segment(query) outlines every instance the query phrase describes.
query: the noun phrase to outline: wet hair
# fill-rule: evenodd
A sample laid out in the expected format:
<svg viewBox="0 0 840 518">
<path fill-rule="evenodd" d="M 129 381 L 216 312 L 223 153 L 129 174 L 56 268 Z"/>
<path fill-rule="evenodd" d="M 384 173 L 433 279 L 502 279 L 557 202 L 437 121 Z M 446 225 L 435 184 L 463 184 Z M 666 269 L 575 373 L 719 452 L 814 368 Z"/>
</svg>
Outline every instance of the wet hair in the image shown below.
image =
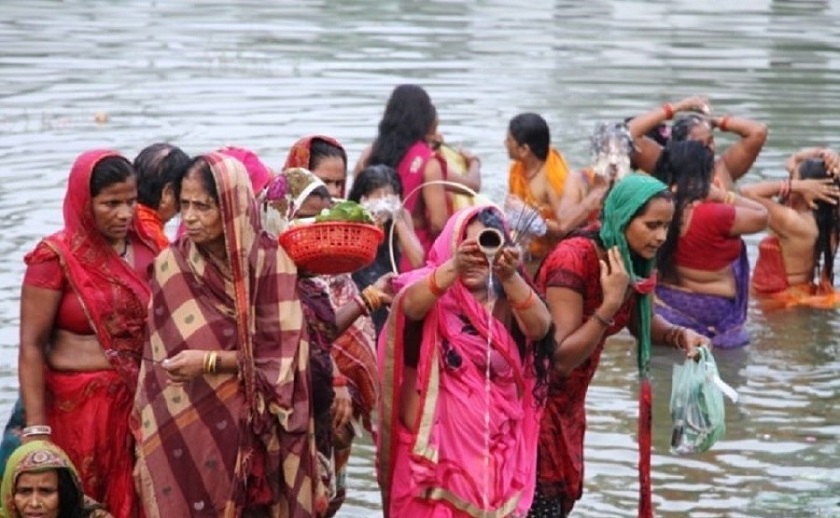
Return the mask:
<svg viewBox="0 0 840 518">
<path fill-rule="evenodd" d="M 366 196 L 380 188 L 390 186 L 396 195 L 402 198 L 403 192 L 401 181 L 397 172 L 392 167 L 382 164 L 365 167 L 354 179 L 348 197 L 349 200 L 359 203 L 362 197 Z"/>
<path fill-rule="evenodd" d="M 705 119 L 698 114 L 691 113 L 689 114 L 679 116 L 674 122 L 671 127 L 670 140 L 679 141 L 684 141 L 689 139 L 689 136 L 693 128 L 699 124 L 705 123 Z"/>
<path fill-rule="evenodd" d="M 188 155 L 176 146 L 166 143 L 155 143 L 143 149 L 134 160 L 133 166 L 137 173 L 138 189 L 138 202 L 148 207 L 155 209 L 159 206 L 163 189 L 170 184 L 174 184 L 183 175 L 183 171 L 190 165 L 190 159 Z"/>
<path fill-rule="evenodd" d="M 675 206 L 674 217 L 668 230 L 668 234 L 665 242 L 659 251 L 657 261 L 664 278 L 668 280 L 675 272 L 674 258 L 681 230 L 682 217 L 685 209 L 691 202 L 707 199 L 710 190 L 714 168 L 714 155 L 703 143 L 691 140 L 677 141 L 671 140 L 662 151 L 653 175 L 672 189 Z"/>
<path fill-rule="evenodd" d="M 344 149 L 318 137 L 312 139 L 310 147 L 310 156 L 307 168 L 311 171 L 315 170 L 324 159 L 331 158 L 340 158 L 346 170 L 347 164 L 347 156 Z"/>
<path fill-rule="evenodd" d="M 219 196 L 215 180 L 209 162 L 202 156 L 197 156 L 192 159 L 187 167 L 183 170 L 183 174 L 175 184 L 175 189 L 176 199 L 180 200 L 181 190 L 184 179 L 189 176 L 191 172 L 196 172 L 204 188 L 217 205 L 219 205 Z"/>
<path fill-rule="evenodd" d="M 512 118 L 509 123 L 508 130 L 515 141 L 520 145 L 527 145 L 531 151 L 539 160 L 547 160 L 550 144 L 550 131 L 547 122 L 539 115 L 535 113 L 522 113 Z"/>
<path fill-rule="evenodd" d="M 94 166 L 90 180 L 89 188 L 91 197 L 95 197 L 104 189 L 113 185 L 124 182 L 129 178 L 136 176 L 135 170 L 127 159 L 121 156 L 108 156 L 98 161 Z"/>
<path fill-rule="evenodd" d="M 81 518 L 85 515 L 83 506 L 84 502 L 80 489 L 74 482 L 73 478 L 69 470 L 65 468 L 56 469 L 58 481 L 58 486 L 59 508 L 58 518 Z"/>
<path fill-rule="evenodd" d="M 815 279 L 818 283 L 820 273 L 833 284 L 833 268 L 838 242 L 840 238 L 840 210 L 837 206 L 822 200 L 815 200 L 816 207 L 813 211 L 818 229 L 818 235 L 814 250 Z M 799 167 L 799 175 L 801 179 L 820 179 L 831 178 L 825 167 L 825 163 L 819 159 L 810 159 L 801 163 Z"/>
<path fill-rule="evenodd" d="M 396 168 L 413 144 L 420 140 L 424 140 L 431 131 L 437 118 L 437 112 L 427 92 L 421 86 L 410 84 L 396 86 L 388 101 L 382 118 L 378 127 L 378 135 L 373 145 L 367 165 L 383 164 Z"/>
</svg>

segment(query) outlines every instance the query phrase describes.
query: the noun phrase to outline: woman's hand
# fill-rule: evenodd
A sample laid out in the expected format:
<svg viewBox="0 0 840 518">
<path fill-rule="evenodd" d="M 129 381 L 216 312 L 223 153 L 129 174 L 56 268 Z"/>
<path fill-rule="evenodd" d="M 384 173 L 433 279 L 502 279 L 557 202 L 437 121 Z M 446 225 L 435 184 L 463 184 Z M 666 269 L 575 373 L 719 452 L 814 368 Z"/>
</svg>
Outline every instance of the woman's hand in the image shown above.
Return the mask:
<svg viewBox="0 0 840 518">
<path fill-rule="evenodd" d="M 824 179 L 816 179 L 794 180 L 791 183 L 791 190 L 803 196 L 803 197 L 812 209 L 816 209 L 816 201 L 823 201 L 832 204 L 837 204 L 840 194 L 840 190 L 835 183 L 835 178 L 826 178 Z"/>
<path fill-rule="evenodd" d="M 468 239 L 463 241 L 458 247 L 454 256 L 454 266 L 458 277 L 463 276 L 468 271 L 477 267 L 482 266 L 487 264 L 487 260 L 485 256 L 480 250 L 476 240 L 474 239 Z"/>
<path fill-rule="evenodd" d="M 334 387 L 335 396 L 331 408 L 331 412 L 333 419 L 333 430 L 339 429 L 347 424 L 353 416 L 353 410 L 352 401 L 349 390 L 345 385 L 338 387 Z"/>
<path fill-rule="evenodd" d="M 166 370 L 170 381 L 176 383 L 183 383 L 191 380 L 197 377 L 204 375 L 204 362 L 205 356 L 209 351 L 190 349 L 179 352 L 175 356 L 164 359 L 161 363 L 161 367 Z"/>
<path fill-rule="evenodd" d="M 695 96 L 687 97 L 675 103 L 673 106 L 675 112 L 682 112 L 689 111 L 696 112 L 709 116 L 711 113 L 711 108 L 707 96 L 697 95 Z"/>
<path fill-rule="evenodd" d="M 520 252 L 518 248 L 514 247 L 504 247 L 496 256 L 493 265 L 494 274 L 503 282 L 512 278 L 517 272 L 518 267 L 520 263 Z"/>
<path fill-rule="evenodd" d="M 604 305 L 609 305 L 617 310 L 623 303 L 629 283 L 629 277 L 620 254 L 618 247 L 611 247 L 607 252 L 607 260 L 600 260 L 600 281 L 603 293 L 603 301 Z"/>
<path fill-rule="evenodd" d="M 391 303 L 395 294 L 394 292 L 393 281 L 396 276 L 394 273 L 390 272 L 383 275 L 375 281 L 372 285 L 377 291 L 383 304 L 390 306 Z"/>
<path fill-rule="evenodd" d="M 835 151 L 828 148 L 821 149 L 820 155 L 825 165 L 826 172 L 835 177 L 840 177 L 840 155 Z"/>
<path fill-rule="evenodd" d="M 676 347 L 684 351 L 687 357 L 696 361 L 700 360 L 700 351 L 697 349 L 701 346 L 705 346 L 710 351 L 713 347 L 711 341 L 706 337 L 690 329 L 683 327 L 677 336 Z"/>
</svg>

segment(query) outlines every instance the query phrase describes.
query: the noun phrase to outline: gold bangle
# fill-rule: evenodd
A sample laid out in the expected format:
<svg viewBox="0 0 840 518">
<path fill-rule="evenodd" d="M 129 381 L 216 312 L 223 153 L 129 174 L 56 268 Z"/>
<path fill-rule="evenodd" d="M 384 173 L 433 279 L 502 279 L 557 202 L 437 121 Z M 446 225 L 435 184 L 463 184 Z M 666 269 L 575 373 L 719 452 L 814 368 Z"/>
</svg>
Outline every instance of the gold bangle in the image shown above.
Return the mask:
<svg viewBox="0 0 840 518">
<path fill-rule="evenodd" d="M 724 203 L 727 204 L 734 204 L 736 199 L 736 195 L 732 192 L 731 191 L 727 191 L 724 196 Z"/>
<path fill-rule="evenodd" d="M 209 368 L 209 373 L 212 374 L 216 374 L 217 372 L 217 364 L 219 356 L 219 353 L 214 351 L 210 353 Z"/>
<path fill-rule="evenodd" d="M 208 374 L 209 373 L 209 369 L 210 351 L 206 352 L 205 353 L 203 360 L 203 366 L 202 370 L 204 374 Z"/>
<path fill-rule="evenodd" d="M 382 306 L 382 299 L 380 294 L 377 288 L 371 285 L 362 290 L 362 294 L 365 300 L 367 300 L 371 311 L 375 311 Z"/>
</svg>

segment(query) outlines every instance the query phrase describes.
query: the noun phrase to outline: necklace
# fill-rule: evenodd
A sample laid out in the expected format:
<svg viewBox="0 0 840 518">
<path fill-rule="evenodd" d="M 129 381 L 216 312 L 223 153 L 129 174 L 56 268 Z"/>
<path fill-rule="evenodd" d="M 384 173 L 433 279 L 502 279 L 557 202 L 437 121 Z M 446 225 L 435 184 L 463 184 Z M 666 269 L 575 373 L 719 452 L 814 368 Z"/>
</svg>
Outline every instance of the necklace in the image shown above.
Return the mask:
<svg viewBox="0 0 840 518">
<path fill-rule="evenodd" d="M 542 170 L 545 164 L 546 163 L 542 163 L 542 164 L 531 172 L 530 173 L 526 173 L 525 178 L 529 181 L 535 178 Z"/>
</svg>

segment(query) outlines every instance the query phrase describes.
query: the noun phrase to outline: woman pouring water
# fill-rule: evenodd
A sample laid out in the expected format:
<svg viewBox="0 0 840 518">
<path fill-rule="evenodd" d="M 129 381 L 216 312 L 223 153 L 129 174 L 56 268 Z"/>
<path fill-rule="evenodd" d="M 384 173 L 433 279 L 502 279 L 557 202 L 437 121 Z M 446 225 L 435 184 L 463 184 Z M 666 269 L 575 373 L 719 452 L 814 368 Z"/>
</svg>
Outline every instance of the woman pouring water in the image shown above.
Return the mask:
<svg viewBox="0 0 840 518">
<path fill-rule="evenodd" d="M 486 207 L 472 207 L 453 214 L 430 251 L 427 266 L 401 277 L 409 283 L 397 296 L 379 342 L 380 378 L 383 382 L 378 441 L 378 479 L 381 486 L 386 516 L 458 517 L 523 515 L 530 506 L 535 480 L 535 461 L 539 413 L 534 387 L 544 386 L 547 354 L 541 340 L 549 333 L 550 317 L 545 304 L 519 272 L 517 252 L 510 243 L 500 211 Z"/>
</svg>

